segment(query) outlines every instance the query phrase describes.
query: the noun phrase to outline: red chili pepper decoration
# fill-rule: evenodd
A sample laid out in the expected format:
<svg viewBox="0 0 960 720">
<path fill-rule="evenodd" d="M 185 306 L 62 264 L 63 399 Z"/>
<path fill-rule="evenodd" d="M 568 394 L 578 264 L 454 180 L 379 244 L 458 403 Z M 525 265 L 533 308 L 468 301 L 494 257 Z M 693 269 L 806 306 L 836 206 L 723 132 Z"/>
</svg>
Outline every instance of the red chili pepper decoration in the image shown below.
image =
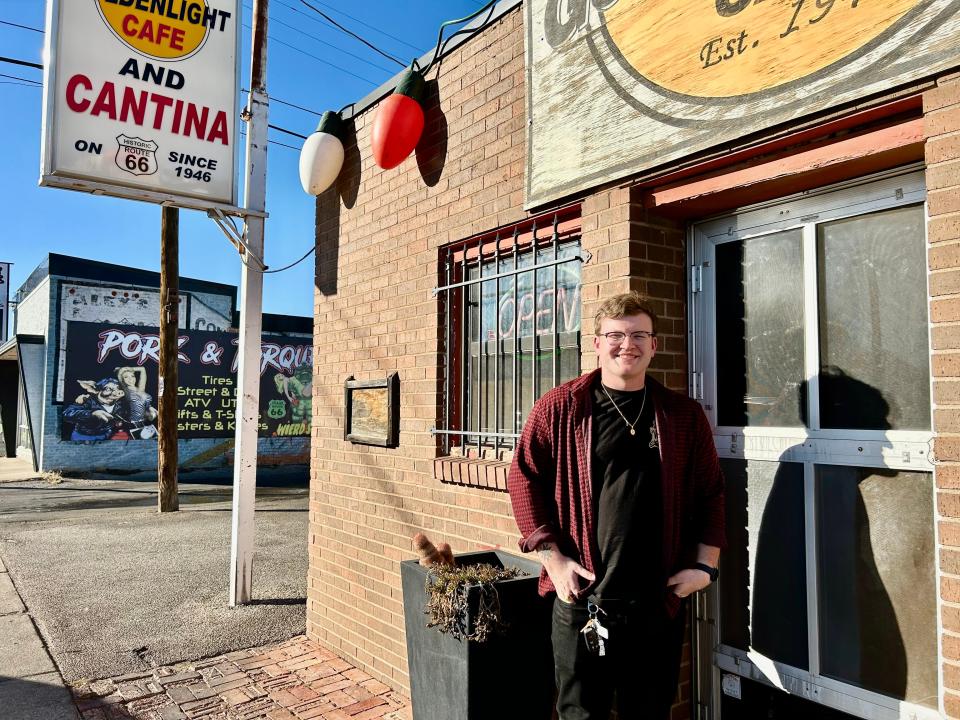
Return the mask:
<svg viewBox="0 0 960 720">
<path fill-rule="evenodd" d="M 374 159 L 378 166 L 384 169 L 391 169 L 402 163 L 414 150 L 422 134 L 424 126 L 424 114 L 421 102 L 424 92 L 425 80 L 423 75 L 411 67 L 399 82 L 393 94 L 384 100 L 378 110 L 372 127 L 371 140 Z"/>
</svg>

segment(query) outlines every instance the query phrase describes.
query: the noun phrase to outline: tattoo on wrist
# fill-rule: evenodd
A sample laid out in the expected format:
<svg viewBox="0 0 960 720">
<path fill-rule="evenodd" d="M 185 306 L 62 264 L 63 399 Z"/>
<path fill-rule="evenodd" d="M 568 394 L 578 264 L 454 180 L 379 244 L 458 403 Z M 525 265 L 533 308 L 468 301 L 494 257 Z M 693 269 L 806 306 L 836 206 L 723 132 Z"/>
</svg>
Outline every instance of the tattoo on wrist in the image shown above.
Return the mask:
<svg viewBox="0 0 960 720">
<path fill-rule="evenodd" d="M 543 560 L 551 559 L 554 548 L 553 544 L 548 542 L 540 545 L 537 549 L 537 551 L 542 561 Z"/>
</svg>

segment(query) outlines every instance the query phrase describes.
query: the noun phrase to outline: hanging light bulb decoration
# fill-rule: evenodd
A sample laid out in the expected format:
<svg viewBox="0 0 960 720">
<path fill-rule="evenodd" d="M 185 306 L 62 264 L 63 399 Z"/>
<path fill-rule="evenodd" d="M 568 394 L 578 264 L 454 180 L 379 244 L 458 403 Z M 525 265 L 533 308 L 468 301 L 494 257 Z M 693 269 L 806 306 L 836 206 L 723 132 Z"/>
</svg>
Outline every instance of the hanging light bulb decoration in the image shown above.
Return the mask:
<svg viewBox="0 0 960 720">
<path fill-rule="evenodd" d="M 344 124 L 339 112 L 326 111 L 321 118 L 316 131 L 307 138 L 302 148 L 299 163 L 299 171 L 301 183 L 305 192 L 311 195 L 320 195 L 334 183 L 339 174 L 344 162 L 344 149 L 343 142 Z"/>
<path fill-rule="evenodd" d="M 412 153 L 420 139 L 425 123 L 424 112 L 421 104 L 424 95 L 425 79 L 415 62 L 402 77 L 394 92 L 381 103 L 372 127 L 371 140 L 374 159 L 378 166 L 384 169 L 391 169 L 399 165 Z"/>
</svg>

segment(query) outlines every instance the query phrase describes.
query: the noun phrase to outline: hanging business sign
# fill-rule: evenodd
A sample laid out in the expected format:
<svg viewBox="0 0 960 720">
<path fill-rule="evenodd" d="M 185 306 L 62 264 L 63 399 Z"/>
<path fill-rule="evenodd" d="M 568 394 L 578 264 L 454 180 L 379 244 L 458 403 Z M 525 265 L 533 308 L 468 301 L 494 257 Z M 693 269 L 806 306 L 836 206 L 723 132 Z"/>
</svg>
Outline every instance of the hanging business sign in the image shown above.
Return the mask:
<svg viewBox="0 0 960 720">
<path fill-rule="evenodd" d="M 844 104 L 960 65 L 960 7 L 955 0 L 667 0 L 529 0 L 525 5 L 528 124 L 526 205 L 530 207 L 659 166 L 801 116 Z"/>
<path fill-rule="evenodd" d="M 235 175 L 239 121 L 239 29 L 241 21 L 240 0 L 48 0 L 41 184 L 190 207 L 237 206 Z"/>
<path fill-rule="evenodd" d="M 10 263 L 0 262 L 0 345 L 7 339 L 9 319 L 9 279 Z"/>
</svg>

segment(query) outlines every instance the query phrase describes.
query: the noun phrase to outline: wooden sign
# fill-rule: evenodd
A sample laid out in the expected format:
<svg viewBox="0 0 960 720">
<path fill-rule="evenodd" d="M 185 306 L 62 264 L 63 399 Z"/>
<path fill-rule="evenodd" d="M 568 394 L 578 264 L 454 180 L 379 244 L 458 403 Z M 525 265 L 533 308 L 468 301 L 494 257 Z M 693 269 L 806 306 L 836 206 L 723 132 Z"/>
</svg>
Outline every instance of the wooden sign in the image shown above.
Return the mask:
<svg viewBox="0 0 960 720">
<path fill-rule="evenodd" d="M 953 0 L 618 0 L 532 0 L 526 3 L 526 48 L 528 100 L 528 149 L 526 203 L 528 208 L 708 149 L 770 126 L 851 101 L 960 65 L 960 10 Z"/>
<path fill-rule="evenodd" d="M 354 380 L 352 376 L 348 377 L 344 385 L 345 420 L 344 425 L 344 439 L 353 443 L 395 447 L 399 445 L 399 375 L 395 371 L 383 379 L 363 381 Z"/>
</svg>

